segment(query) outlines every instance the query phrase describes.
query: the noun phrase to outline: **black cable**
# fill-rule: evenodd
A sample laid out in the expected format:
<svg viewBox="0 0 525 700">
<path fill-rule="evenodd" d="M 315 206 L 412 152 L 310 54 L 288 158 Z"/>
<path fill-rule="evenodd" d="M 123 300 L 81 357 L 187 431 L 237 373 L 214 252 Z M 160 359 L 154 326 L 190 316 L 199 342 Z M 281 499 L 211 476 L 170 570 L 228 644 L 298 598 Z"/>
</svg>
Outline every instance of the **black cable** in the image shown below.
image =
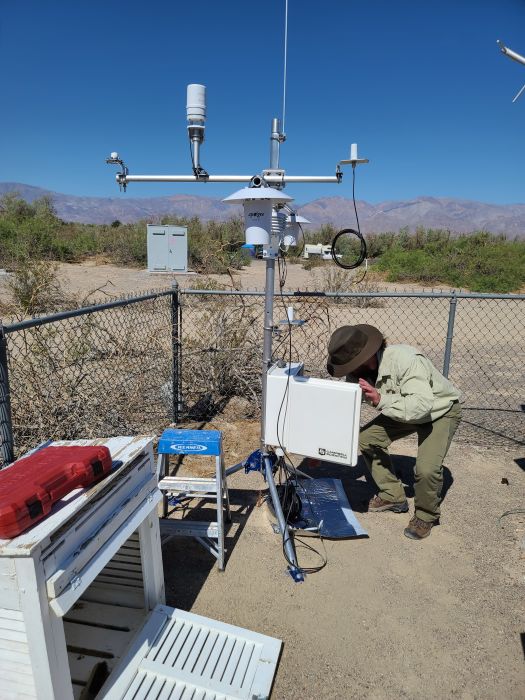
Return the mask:
<svg viewBox="0 0 525 700">
<path fill-rule="evenodd" d="M 192 145 L 191 139 L 189 142 L 190 152 L 190 156 L 192 164 L 192 168 L 194 175 L 197 179 L 202 178 L 207 178 L 208 174 L 206 170 L 199 166 L 198 168 L 195 163 Z"/>
<path fill-rule="evenodd" d="M 279 460 L 279 485 L 282 491 L 283 471 L 285 476 L 284 481 L 284 492 L 281 505 L 285 507 L 288 502 L 288 507 L 285 515 L 285 527 L 282 536 L 282 549 L 284 557 L 290 567 L 295 568 L 294 562 L 290 561 L 286 553 L 286 544 L 293 539 L 287 526 L 294 503 L 293 497 L 288 499 L 289 487 L 294 486 L 296 491 L 301 488 L 312 510 L 312 505 L 308 495 L 301 483 L 294 465 L 280 439 L 279 432 L 281 414 L 289 391 L 290 373 L 288 373 L 286 385 L 278 414 L 276 434 L 278 443 L 283 455 Z M 285 260 L 283 257 L 283 267 L 281 271 L 281 259 L 277 258 L 278 264 L 280 288 L 280 296 L 289 330 L 288 335 L 289 346 L 288 359 L 288 367 L 292 361 L 292 325 L 288 313 L 283 293 L 283 289 L 286 279 L 287 269 Z M 317 566 L 307 567 L 300 566 L 298 560 L 296 567 L 301 573 L 306 574 L 316 573 L 326 566 L 328 559 L 323 539 L 319 531 L 319 536 L 323 545 L 324 555 L 311 545 L 306 543 L 295 534 L 294 539 L 303 547 L 317 554 L 321 560 L 321 564 Z M 285 415 L 283 426 L 286 419 Z"/>
<path fill-rule="evenodd" d="M 331 254 L 333 261 L 340 267 L 347 270 L 355 269 L 363 263 L 367 257 L 367 247 L 366 242 L 360 232 L 354 229 L 348 228 L 338 232 L 332 241 Z M 343 263 L 338 259 L 336 251 L 336 243 L 340 237 L 347 234 L 353 234 L 360 240 L 360 251 L 356 262 L 352 264 L 347 264 Z"/>
<path fill-rule="evenodd" d="M 331 254 L 333 261 L 339 266 L 344 269 L 350 270 L 358 267 L 367 259 L 367 247 L 366 242 L 360 231 L 360 227 L 357 210 L 355 196 L 355 166 L 353 166 L 352 195 L 354 209 L 357 225 L 357 230 L 349 228 L 344 229 L 338 232 L 332 241 Z M 360 253 L 355 263 L 348 265 L 339 261 L 336 251 L 336 244 L 339 238 L 347 234 L 353 234 L 360 240 Z"/>
<path fill-rule="evenodd" d="M 352 170 L 352 195 L 354 210 L 356 218 L 357 228 L 359 235 L 361 235 L 359 222 L 356 204 L 355 193 L 355 175 L 356 167 L 354 163 Z"/>
<path fill-rule="evenodd" d="M 297 224 L 301 232 L 302 240 L 302 247 L 297 256 L 298 257 L 300 258 L 303 254 L 305 247 L 305 238 L 304 231 L 300 223 L 298 222 Z"/>
<path fill-rule="evenodd" d="M 192 164 L 192 170 L 195 176 L 197 177 L 197 169 L 195 165 L 193 150 L 192 145 L 191 139 L 189 142 L 190 154 L 190 156 Z"/>
</svg>

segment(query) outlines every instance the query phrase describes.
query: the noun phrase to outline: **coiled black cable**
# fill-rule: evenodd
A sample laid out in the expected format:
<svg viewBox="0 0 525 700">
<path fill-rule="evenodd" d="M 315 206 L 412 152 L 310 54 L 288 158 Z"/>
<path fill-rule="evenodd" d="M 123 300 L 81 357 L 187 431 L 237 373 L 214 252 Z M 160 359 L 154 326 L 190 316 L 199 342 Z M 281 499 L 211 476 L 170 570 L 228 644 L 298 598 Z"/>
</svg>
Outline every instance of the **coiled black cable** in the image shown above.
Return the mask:
<svg viewBox="0 0 525 700">
<path fill-rule="evenodd" d="M 348 228 L 338 232 L 332 241 L 331 254 L 333 261 L 339 266 L 344 269 L 350 270 L 359 267 L 364 262 L 367 257 L 367 247 L 365 239 L 359 231 Z M 340 237 L 347 234 L 353 234 L 360 240 L 360 251 L 357 260 L 352 264 L 347 264 L 343 263 L 338 259 L 336 251 L 336 243 Z"/>
</svg>

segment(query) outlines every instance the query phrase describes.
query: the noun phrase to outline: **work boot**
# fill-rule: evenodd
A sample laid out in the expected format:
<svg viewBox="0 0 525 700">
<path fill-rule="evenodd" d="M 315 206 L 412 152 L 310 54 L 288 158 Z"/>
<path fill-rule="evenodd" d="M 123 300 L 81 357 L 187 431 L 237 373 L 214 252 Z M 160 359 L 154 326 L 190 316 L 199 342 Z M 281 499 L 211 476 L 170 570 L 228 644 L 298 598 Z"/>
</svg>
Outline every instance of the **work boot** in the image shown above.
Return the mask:
<svg viewBox="0 0 525 700">
<path fill-rule="evenodd" d="M 403 513 L 408 512 L 409 509 L 407 500 L 400 502 L 393 502 L 382 499 L 379 495 L 375 495 L 369 502 L 368 511 L 371 512 L 377 512 L 390 511 L 398 513 Z"/>
<path fill-rule="evenodd" d="M 408 527 L 404 531 L 405 536 L 411 539 L 418 540 L 424 539 L 429 536 L 434 523 L 424 521 L 414 515 L 410 521 Z"/>
</svg>

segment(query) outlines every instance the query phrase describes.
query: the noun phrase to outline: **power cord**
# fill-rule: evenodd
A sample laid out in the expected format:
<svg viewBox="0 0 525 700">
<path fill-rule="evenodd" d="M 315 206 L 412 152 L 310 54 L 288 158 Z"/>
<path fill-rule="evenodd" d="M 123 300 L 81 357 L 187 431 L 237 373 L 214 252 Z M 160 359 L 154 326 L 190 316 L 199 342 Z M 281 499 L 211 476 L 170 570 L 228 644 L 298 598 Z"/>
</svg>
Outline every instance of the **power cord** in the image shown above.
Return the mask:
<svg viewBox="0 0 525 700">
<path fill-rule="evenodd" d="M 285 389 L 278 414 L 276 434 L 278 443 L 283 455 L 278 461 L 279 469 L 279 486 L 281 491 L 280 498 L 286 525 L 291 517 L 293 510 L 298 508 L 295 496 L 298 490 L 302 491 L 311 508 L 312 506 L 308 494 L 302 485 L 295 467 L 285 448 L 282 443 L 280 433 L 281 416 L 289 393 L 290 373 L 288 373 Z M 322 534 L 318 532 L 323 546 L 324 554 L 295 534 L 293 540 L 303 548 L 315 553 L 322 561 L 318 566 L 304 567 L 297 562 L 297 567 L 301 573 L 306 574 L 316 573 L 324 568 L 329 563 Z M 292 361 L 292 325 L 289 318 L 283 292 L 287 273 L 286 262 L 283 257 L 283 265 L 281 270 L 281 259 L 278 258 L 280 297 L 288 327 L 288 367 Z M 287 527 L 285 527 L 282 536 L 282 549 L 284 557 L 290 567 L 296 566 L 289 559 L 286 552 L 286 544 L 293 539 Z M 283 422 L 283 426 L 286 419 L 286 408 Z"/>
</svg>

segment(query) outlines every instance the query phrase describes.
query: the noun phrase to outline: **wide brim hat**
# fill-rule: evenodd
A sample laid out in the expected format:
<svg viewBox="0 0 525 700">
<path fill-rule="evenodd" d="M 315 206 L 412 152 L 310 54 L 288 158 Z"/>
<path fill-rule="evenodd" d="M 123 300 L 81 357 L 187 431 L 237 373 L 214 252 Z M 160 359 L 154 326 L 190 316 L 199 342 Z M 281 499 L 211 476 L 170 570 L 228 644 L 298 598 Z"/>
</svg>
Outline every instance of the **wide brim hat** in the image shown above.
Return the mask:
<svg viewBox="0 0 525 700">
<path fill-rule="evenodd" d="M 332 334 L 328 346 L 328 352 L 327 371 L 331 376 L 340 377 L 350 374 L 371 357 L 379 350 L 384 340 L 383 334 L 376 327 L 366 324 L 359 324 L 352 326 L 344 326 L 339 328 Z"/>
</svg>

